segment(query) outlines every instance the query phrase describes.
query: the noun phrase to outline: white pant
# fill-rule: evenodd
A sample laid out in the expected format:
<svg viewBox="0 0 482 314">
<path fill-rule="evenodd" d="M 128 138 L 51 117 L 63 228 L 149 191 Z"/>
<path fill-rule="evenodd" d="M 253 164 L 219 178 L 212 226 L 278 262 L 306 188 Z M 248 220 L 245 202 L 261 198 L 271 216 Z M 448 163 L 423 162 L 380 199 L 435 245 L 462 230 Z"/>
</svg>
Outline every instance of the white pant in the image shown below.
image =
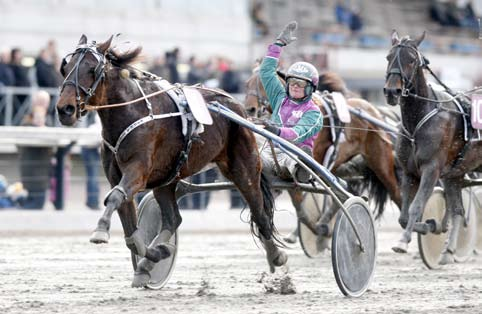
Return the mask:
<svg viewBox="0 0 482 314">
<path fill-rule="evenodd" d="M 261 159 L 263 164 L 263 169 L 268 173 L 266 174 L 277 176 L 284 180 L 293 178 L 296 171 L 297 166 L 297 162 L 291 158 L 279 148 L 274 147 L 274 151 L 276 156 L 276 161 L 272 153 L 271 145 L 267 142 L 262 148 L 260 152 Z M 275 162 L 277 161 L 279 165 L 279 169 Z"/>
</svg>

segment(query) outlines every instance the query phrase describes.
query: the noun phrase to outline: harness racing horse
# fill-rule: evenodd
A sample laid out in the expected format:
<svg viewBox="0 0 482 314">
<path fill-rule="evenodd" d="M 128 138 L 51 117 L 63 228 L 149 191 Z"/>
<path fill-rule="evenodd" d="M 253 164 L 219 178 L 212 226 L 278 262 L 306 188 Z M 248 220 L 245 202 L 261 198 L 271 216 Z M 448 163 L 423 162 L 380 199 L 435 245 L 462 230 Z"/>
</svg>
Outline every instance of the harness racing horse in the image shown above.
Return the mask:
<svg viewBox="0 0 482 314">
<path fill-rule="evenodd" d="M 183 118 L 173 98 L 168 93 L 169 89 L 182 95 L 181 89 L 172 85 L 167 89 L 160 88 L 158 78 L 146 72 L 141 72 L 130 66 L 141 51 L 141 47 L 122 53 L 111 47 L 112 38 L 100 44 L 89 43 L 83 34 L 74 53 L 69 54 L 70 60 L 64 59 L 61 70 L 65 78 L 57 105 L 58 114 L 61 124 L 71 126 L 88 110 L 98 110 L 102 125 L 102 164 L 107 178 L 112 187 L 104 202 L 106 208 L 90 240 L 94 243 L 106 243 L 109 238 L 109 230 L 113 211 L 118 212 L 123 228 L 127 247 L 135 254 L 144 257 L 138 261 L 132 284 L 133 288 L 147 286 L 150 277 L 149 272 L 159 260 L 169 257 L 176 250 L 169 242 L 182 220 L 176 201 L 175 192 L 178 181 L 199 171 L 208 163 L 215 162 L 224 176 L 235 184 L 250 207 L 251 221 L 251 232 L 262 240 L 271 270 L 287 263 L 287 254 L 278 248 L 277 233 L 273 223 L 273 199 L 267 180 L 262 176 L 260 159 L 253 133 L 216 113 L 212 114 L 213 125 L 203 125 L 203 132 L 193 133 L 192 121 L 183 126 Z M 141 230 L 137 229 L 137 218 L 133 195 L 146 188 L 153 189 L 153 193 L 162 211 L 162 229 L 149 246 L 144 245 Z M 228 95 L 213 90 L 197 89 L 207 103 L 220 103 L 239 115 L 244 116 L 244 107 Z"/>
<path fill-rule="evenodd" d="M 463 127 L 467 122 L 459 101 L 463 100 L 444 91 L 435 90 L 428 84 L 424 74 L 424 68 L 433 73 L 428 66 L 428 61 L 418 49 L 425 36 L 425 32 L 417 38 L 404 37 L 400 39 L 397 32 L 393 31 L 391 38 L 392 46 L 387 57 L 388 62 L 384 92 L 389 105 L 400 105 L 402 122 L 401 132 L 396 149 L 396 155 L 403 172 L 401 183 L 402 205 L 399 223 L 404 229 L 401 239 L 393 248 L 395 252 L 406 253 L 416 222 L 420 219 L 426 204 L 440 178 L 445 191 L 446 211 L 439 231 L 448 232 L 449 218 L 452 219 L 451 229 L 439 263 L 442 265 L 454 262 L 454 256 L 459 230 L 464 222 L 464 211 L 461 190 L 464 186 L 464 175 L 471 171 L 480 171 L 482 147 L 482 142 L 470 142 L 470 130 Z M 467 130 L 468 136 L 464 135 Z"/>
<path fill-rule="evenodd" d="M 336 139 L 327 122 L 334 115 L 328 114 L 327 108 L 321 103 L 325 102 L 323 94 L 317 93 L 312 98 L 319 106 L 324 116 L 324 125 L 314 142 L 313 157 L 318 163 L 323 164 L 331 146 L 335 146 L 337 153 L 333 162 L 330 167 L 334 174 L 345 179 L 349 176 L 363 175 L 371 181 L 367 183 L 372 186 L 370 190 L 370 199 L 375 200 L 378 206 L 376 217 L 380 217 L 383 212 L 388 193 L 393 201 L 400 207 L 401 201 L 399 186 L 395 170 L 395 162 L 392 143 L 383 129 L 351 114 L 351 122 L 337 125 L 339 129 L 344 128 L 344 140 Z M 246 82 L 246 90 L 245 107 L 251 119 L 267 119 L 271 113 L 271 108 L 256 68 L 252 75 Z M 298 191 L 291 191 L 290 196 L 299 218 L 314 234 L 327 233 L 328 224 L 336 212 L 337 207 L 333 207 L 329 210 L 325 211 L 318 223 L 305 219 L 301 205 L 304 196 Z M 333 73 L 320 76 L 320 84 L 331 91 L 338 91 L 344 94 L 349 93 L 340 77 Z M 346 103 L 353 108 L 359 108 L 375 118 L 383 120 L 377 109 L 367 101 L 357 98 L 349 98 Z M 357 183 L 348 181 L 351 189 L 360 194 L 367 185 L 361 185 Z M 284 73 L 278 72 L 279 79 L 284 82 Z M 361 168 L 359 155 L 363 157 Z M 346 163 L 357 159 L 350 165 Z M 363 173 L 358 172 L 362 169 Z"/>
</svg>

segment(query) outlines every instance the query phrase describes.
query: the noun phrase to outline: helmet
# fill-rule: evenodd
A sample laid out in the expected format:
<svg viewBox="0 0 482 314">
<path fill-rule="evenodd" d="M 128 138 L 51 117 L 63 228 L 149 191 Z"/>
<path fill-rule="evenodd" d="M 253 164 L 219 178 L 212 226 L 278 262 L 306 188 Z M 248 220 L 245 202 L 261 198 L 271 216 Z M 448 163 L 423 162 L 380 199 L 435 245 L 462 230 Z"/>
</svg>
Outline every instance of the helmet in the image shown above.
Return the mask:
<svg viewBox="0 0 482 314">
<path fill-rule="evenodd" d="M 289 79 L 291 77 L 302 79 L 310 83 L 305 88 L 305 97 L 301 101 L 305 102 L 310 99 L 312 94 L 316 89 L 318 83 L 319 77 L 317 69 L 311 64 L 307 62 L 296 62 L 290 66 L 286 74 L 286 79 Z M 288 98 L 289 96 L 290 98 L 288 90 L 288 84 L 287 87 Z"/>
</svg>

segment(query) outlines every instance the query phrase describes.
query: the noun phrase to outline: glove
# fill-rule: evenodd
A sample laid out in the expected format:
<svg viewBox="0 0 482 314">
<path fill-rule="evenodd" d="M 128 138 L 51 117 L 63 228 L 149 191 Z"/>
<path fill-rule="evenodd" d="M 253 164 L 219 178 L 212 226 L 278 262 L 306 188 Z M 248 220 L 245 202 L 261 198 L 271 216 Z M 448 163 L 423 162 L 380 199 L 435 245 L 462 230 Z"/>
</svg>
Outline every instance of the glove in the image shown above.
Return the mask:
<svg viewBox="0 0 482 314">
<path fill-rule="evenodd" d="M 277 38 L 275 44 L 279 45 L 280 46 L 285 46 L 297 40 L 297 38 L 293 36 L 293 32 L 297 29 L 297 21 L 293 21 L 288 24 L 287 24 L 283 30 Z"/>
<path fill-rule="evenodd" d="M 278 136 L 280 135 L 281 130 L 282 129 L 273 124 L 269 121 L 263 121 L 263 125 L 265 126 L 265 130 L 266 130 Z"/>
</svg>

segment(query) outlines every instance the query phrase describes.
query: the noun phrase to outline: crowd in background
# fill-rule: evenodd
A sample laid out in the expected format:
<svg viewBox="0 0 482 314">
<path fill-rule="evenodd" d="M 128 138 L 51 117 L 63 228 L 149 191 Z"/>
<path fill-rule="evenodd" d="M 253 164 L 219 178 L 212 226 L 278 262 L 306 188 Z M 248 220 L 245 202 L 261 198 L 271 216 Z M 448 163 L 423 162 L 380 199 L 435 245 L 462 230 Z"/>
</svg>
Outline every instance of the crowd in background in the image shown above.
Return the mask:
<svg viewBox="0 0 482 314">
<path fill-rule="evenodd" d="M 11 125 L 49 127 L 58 126 L 55 109 L 55 97 L 58 91 L 51 95 L 53 89 L 58 89 L 63 80 L 59 70 L 61 60 L 57 50 L 55 41 L 49 40 L 44 47 L 41 47 L 33 65 L 27 67 L 22 49 L 18 47 L 2 50 L 0 54 L 0 125 L 5 124 L 6 102 L 2 87 L 26 88 L 16 90 L 13 100 Z M 47 201 L 55 202 L 55 195 L 57 180 L 54 169 L 57 161 L 55 151 L 50 147 L 19 145 L 17 149 L 19 156 L 20 170 L 20 181 L 8 185 L 9 180 L 3 176 L 0 185 L 0 208 L 13 207 L 24 209 L 42 209 Z M 179 48 L 174 48 L 161 55 L 148 59 L 141 67 L 171 82 L 178 82 L 190 85 L 201 83 L 210 88 L 220 88 L 230 93 L 240 93 L 242 89 L 242 77 L 232 61 L 223 57 L 213 57 L 206 61 L 201 61 L 195 56 L 190 56 L 184 66 L 180 66 L 184 61 Z M 86 195 L 86 207 L 97 210 L 100 206 L 99 194 L 100 158 L 99 147 L 81 147 L 81 157 L 85 165 Z M 180 208 L 205 208 L 209 200 L 209 192 L 205 192 L 185 197 L 180 203 Z M 91 112 L 78 123 L 78 127 L 100 127 L 96 112 Z M 194 183 L 211 182 L 219 177 L 217 170 L 211 170 L 205 173 L 191 178 Z M 65 190 L 68 190 L 71 164 L 68 157 L 63 174 L 65 183 Z M 242 207 L 243 203 L 238 193 L 232 193 L 232 207 Z"/>
</svg>

